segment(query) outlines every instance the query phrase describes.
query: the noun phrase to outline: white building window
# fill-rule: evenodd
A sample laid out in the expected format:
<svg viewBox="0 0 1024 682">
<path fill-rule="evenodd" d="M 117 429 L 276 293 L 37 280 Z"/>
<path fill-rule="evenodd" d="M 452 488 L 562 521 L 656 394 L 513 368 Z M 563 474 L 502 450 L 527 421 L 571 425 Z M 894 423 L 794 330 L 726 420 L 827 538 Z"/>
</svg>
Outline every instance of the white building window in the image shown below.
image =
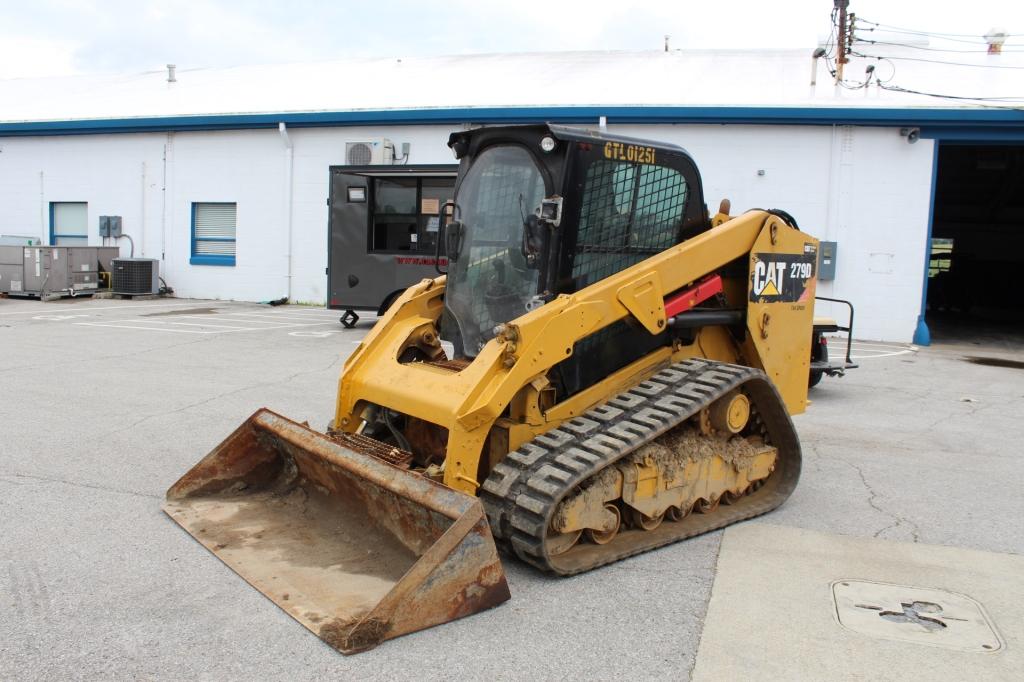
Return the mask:
<svg viewBox="0 0 1024 682">
<path fill-rule="evenodd" d="M 220 202 L 194 202 L 192 206 L 192 243 L 190 264 L 235 266 L 236 261 L 236 226 L 237 204 Z"/>
<path fill-rule="evenodd" d="M 86 246 L 88 242 L 87 213 L 87 202 L 50 202 L 50 245 L 59 246 Z"/>
</svg>

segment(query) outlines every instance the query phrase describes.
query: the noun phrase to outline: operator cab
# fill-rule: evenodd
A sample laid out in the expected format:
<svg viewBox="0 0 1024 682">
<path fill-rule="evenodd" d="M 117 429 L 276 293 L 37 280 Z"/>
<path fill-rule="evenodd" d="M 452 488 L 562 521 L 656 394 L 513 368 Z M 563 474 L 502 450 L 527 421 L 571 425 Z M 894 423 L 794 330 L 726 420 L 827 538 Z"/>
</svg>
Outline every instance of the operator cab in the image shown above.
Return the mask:
<svg viewBox="0 0 1024 682">
<path fill-rule="evenodd" d="M 486 128 L 451 134 L 448 144 L 461 162 L 449 219 L 439 244 L 448 260 L 445 310 L 441 323 L 441 337 L 452 343 L 457 358 L 473 358 L 496 333 L 495 329 L 560 295 L 578 291 L 710 228 L 696 164 L 684 148 L 551 124 Z M 604 353 L 611 356 L 590 371 L 576 366 L 563 368 L 569 394 L 591 383 L 589 375 L 606 376 L 608 371 L 625 364 L 645 348 L 635 347 L 624 354 L 618 348 L 624 344 L 662 345 L 668 337 L 637 333 L 635 339 L 624 338 L 632 328 L 625 322 L 602 332 L 603 338 L 583 341 L 610 344 Z"/>
</svg>

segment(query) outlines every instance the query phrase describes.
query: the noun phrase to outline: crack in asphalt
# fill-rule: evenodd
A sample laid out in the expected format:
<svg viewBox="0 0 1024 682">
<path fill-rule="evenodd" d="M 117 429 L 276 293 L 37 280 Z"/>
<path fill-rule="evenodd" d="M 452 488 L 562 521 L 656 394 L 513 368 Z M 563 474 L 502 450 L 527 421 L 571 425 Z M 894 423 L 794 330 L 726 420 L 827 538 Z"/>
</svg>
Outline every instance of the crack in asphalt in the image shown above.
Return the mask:
<svg viewBox="0 0 1024 682">
<path fill-rule="evenodd" d="M 973 417 L 979 412 L 989 409 L 995 406 L 996 402 L 989 402 L 982 404 L 978 404 L 974 401 L 969 402 L 962 400 L 959 402 L 967 406 L 969 412 L 952 412 L 936 420 L 927 426 L 926 429 L 930 430 L 942 424 L 946 424 L 952 420 L 967 417 Z"/>
<path fill-rule="evenodd" d="M 32 481 L 63 484 L 73 487 L 84 488 L 114 493 L 154 499 L 162 499 L 164 495 L 158 495 L 109 486 L 72 481 L 63 478 L 21 473 L 13 473 L 0 476 L 0 481 L 14 485 L 25 485 L 25 483 L 10 480 L 9 477 L 13 477 L 16 479 L 27 479 Z"/>
<path fill-rule="evenodd" d="M 878 538 L 887 530 L 903 527 L 904 523 L 908 528 L 914 543 L 918 543 L 920 539 L 920 529 L 917 524 L 910 520 L 880 506 L 876 500 L 881 497 L 868 482 L 861 468 L 845 459 L 837 458 L 855 470 L 869 495 L 867 502 L 876 511 L 892 519 L 892 523 L 879 529 L 872 536 Z"/>
</svg>

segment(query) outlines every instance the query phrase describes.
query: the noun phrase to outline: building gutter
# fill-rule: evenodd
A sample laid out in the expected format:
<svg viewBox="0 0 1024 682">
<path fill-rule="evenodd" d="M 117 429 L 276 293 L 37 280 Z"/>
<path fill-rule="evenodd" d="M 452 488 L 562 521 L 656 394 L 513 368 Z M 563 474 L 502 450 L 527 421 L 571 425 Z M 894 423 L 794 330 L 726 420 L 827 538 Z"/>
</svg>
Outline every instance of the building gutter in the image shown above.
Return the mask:
<svg viewBox="0 0 1024 682">
<path fill-rule="evenodd" d="M 540 122 L 592 124 L 604 115 L 609 124 L 650 124 L 661 123 L 694 124 L 809 125 L 850 125 L 922 128 L 922 137 L 929 137 L 931 127 L 944 136 L 954 131 L 998 130 L 1000 136 L 1024 140 L 1024 110 L 971 108 L 790 107 L 726 106 L 556 106 L 521 107 L 502 107 L 427 108 L 244 114 L 225 114 L 38 121 L 18 121 L 0 122 L 0 137 L 50 135 L 134 133 L 201 130 L 279 129 L 282 124 L 290 128 L 380 125 L 536 123 Z"/>
</svg>

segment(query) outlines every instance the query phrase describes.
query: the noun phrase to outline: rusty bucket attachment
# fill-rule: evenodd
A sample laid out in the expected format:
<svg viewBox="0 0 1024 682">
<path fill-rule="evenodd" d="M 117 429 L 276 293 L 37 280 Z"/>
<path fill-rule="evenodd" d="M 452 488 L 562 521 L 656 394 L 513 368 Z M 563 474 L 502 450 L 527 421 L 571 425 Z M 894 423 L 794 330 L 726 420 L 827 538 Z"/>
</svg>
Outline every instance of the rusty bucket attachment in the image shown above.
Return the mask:
<svg viewBox="0 0 1024 682">
<path fill-rule="evenodd" d="M 271 600 L 330 645 L 346 655 L 371 648 L 382 641 L 479 612 L 509 599 L 510 595 L 485 514 L 477 499 L 339 444 L 324 435 L 262 408 L 168 490 L 164 511 L 196 539 Z"/>
</svg>

